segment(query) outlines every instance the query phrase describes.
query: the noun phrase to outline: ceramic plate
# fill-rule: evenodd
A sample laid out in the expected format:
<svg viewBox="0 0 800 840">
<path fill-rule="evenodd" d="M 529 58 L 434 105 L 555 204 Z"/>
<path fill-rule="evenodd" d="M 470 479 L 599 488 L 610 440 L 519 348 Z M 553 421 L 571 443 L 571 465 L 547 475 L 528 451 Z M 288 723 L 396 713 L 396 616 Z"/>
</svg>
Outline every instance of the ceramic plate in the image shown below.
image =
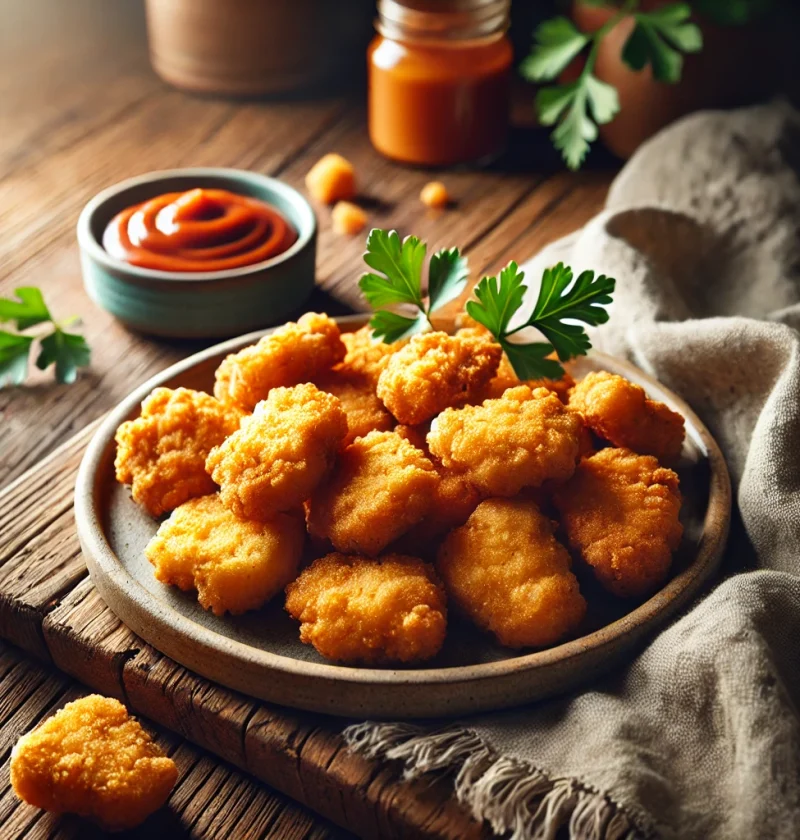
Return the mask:
<svg viewBox="0 0 800 840">
<path fill-rule="evenodd" d="M 156 649 L 194 671 L 225 686 L 282 705 L 337 715 L 388 718 L 449 716 L 513 706 L 564 691 L 589 681 L 635 652 L 649 636 L 688 603 L 717 568 L 728 533 L 731 497 L 728 472 L 716 442 L 683 400 L 631 365 L 598 353 L 579 360 L 572 371 L 577 377 L 597 368 L 619 373 L 644 386 L 648 393 L 685 417 L 687 436 L 679 472 L 685 498 L 682 513 L 686 534 L 676 555 L 671 580 L 657 593 L 641 605 L 632 605 L 582 587 L 591 606 L 580 637 L 547 650 L 515 652 L 499 647 L 487 636 L 451 617 L 447 642 L 439 656 L 422 667 L 389 669 L 354 668 L 329 663 L 298 639 L 298 626 L 283 610 L 281 597 L 261 610 L 241 617 L 218 618 L 200 608 L 194 596 L 158 583 L 142 552 L 159 525 L 130 500 L 129 489 L 114 482 L 115 431 L 120 423 L 138 415 L 141 400 L 156 386 L 183 387 L 212 391 L 214 370 L 225 355 L 255 341 L 264 333 L 254 333 L 207 349 L 169 368 L 135 390 L 108 416 L 87 448 L 76 483 L 75 506 L 78 531 L 90 574 L 102 597 L 121 620 Z M 363 315 L 339 319 L 343 329 L 356 329 L 366 321 Z"/>
</svg>

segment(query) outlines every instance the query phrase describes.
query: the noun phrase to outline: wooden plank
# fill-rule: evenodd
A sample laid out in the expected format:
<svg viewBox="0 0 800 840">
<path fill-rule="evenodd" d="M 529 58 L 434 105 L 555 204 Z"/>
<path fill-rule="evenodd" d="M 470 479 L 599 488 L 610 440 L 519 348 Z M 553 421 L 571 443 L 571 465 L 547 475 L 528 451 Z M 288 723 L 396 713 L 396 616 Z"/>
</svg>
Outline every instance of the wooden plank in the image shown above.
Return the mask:
<svg viewBox="0 0 800 840">
<path fill-rule="evenodd" d="M 134 836 L 202 838 L 243 837 L 268 840 L 283 840 L 315 837 L 319 840 L 345 840 L 351 835 L 311 814 L 285 798 L 169 733 L 142 720 L 157 742 L 176 762 L 179 772 L 178 781 L 166 807 L 147 820 Z M 47 814 L 18 800 L 10 788 L 9 765 L 11 748 L 19 737 L 66 703 L 88 693 L 63 676 L 31 663 L 17 650 L 0 641 L 0 824 L 3 838 L 92 838 L 96 840 L 114 837 L 75 817 Z"/>
</svg>

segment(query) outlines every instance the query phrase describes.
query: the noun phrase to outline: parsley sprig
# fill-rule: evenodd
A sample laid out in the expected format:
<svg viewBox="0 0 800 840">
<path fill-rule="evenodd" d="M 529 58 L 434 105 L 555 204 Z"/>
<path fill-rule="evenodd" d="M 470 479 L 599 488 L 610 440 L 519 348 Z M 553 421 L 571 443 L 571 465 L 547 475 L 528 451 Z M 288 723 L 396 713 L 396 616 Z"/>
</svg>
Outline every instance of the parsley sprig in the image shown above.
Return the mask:
<svg viewBox="0 0 800 840">
<path fill-rule="evenodd" d="M 0 322 L 13 322 L 18 332 L 0 331 L 0 388 L 10 385 L 21 385 L 27 376 L 29 354 L 35 341 L 39 341 L 39 351 L 35 364 L 42 371 L 54 363 L 56 380 L 60 383 L 71 383 L 75 381 L 78 368 L 88 365 L 90 360 L 90 349 L 82 336 L 66 329 L 74 319 L 59 323 L 54 320 L 39 289 L 34 287 L 22 287 L 15 290 L 16 298 L 0 298 Z M 30 329 L 49 322 L 51 327 L 50 331 L 40 331 L 30 334 Z"/>
<path fill-rule="evenodd" d="M 427 294 L 422 289 L 422 271 L 428 246 L 413 235 L 401 240 L 397 232 L 374 229 L 368 235 L 364 260 L 373 271 L 362 276 L 359 285 L 367 301 L 377 310 L 370 322 L 374 336 L 390 343 L 426 330 L 431 326 L 430 316 L 432 312 L 458 297 L 465 287 L 468 277 L 468 264 L 457 248 L 440 250 L 431 257 L 428 272 Z M 382 307 L 400 305 L 411 310 L 409 315 Z"/>
<path fill-rule="evenodd" d="M 543 22 L 534 33 L 535 42 L 530 55 L 521 63 L 520 72 L 528 81 L 539 82 L 556 80 L 572 61 L 588 48 L 583 68 L 575 81 L 540 88 L 535 103 L 540 122 L 546 126 L 553 126 L 552 139 L 570 168 L 578 170 L 598 132 L 598 126 L 612 121 L 620 109 L 618 93 L 614 87 L 600 80 L 594 73 L 599 46 L 608 33 L 627 15 L 634 19 L 634 27 L 623 48 L 622 59 L 631 68 L 638 71 L 649 65 L 655 78 L 660 82 L 675 83 L 680 80 L 684 54 L 702 50 L 702 36 L 699 28 L 690 21 L 691 9 L 687 2 L 674 2 L 651 11 L 640 11 L 639 0 L 625 0 L 617 13 L 595 32 L 581 32 L 569 19 L 561 17 Z M 590 0 L 590 5 L 602 5 L 598 0 Z"/>
<path fill-rule="evenodd" d="M 504 350 L 516 374 L 523 380 L 561 377 L 564 372 L 560 362 L 547 357 L 555 352 L 561 362 L 586 354 L 592 346 L 582 324 L 599 325 L 608 321 L 607 305 L 611 303 L 616 280 L 587 270 L 574 279 L 572 270 L 561 263 L 544 271 L 537 300 L 531 313 L 522 323 L 511 325 L 515 315 L 522 307 L 527 290 L 524 274 L 513 260 L 495 277 L 484 277 L 475 288 L 475 300 L 467 301 L 466 310 L 471 317 L 488 329 Z M 455 247 L 437 252 L 430 260 L 427 304 L 421 281 L 426 245 L 411 235 L 401 242 L 397 232 L 375 229 L 369 233 L 364 261 L 378 273 L 363 274 L 359 284 L 368 302 L 377 310 L 370 321 L 374 336 L 388 344 L 431 328 L 430 313 L 458 296 L 466 286 L 468 276 L 467 261 Z M 534 327 L 545 340 L 524 341 L 521 332 Z M 414 315 L 404 315 L 383 307 L 399 305 L 416 308 Z"/>
</svg>

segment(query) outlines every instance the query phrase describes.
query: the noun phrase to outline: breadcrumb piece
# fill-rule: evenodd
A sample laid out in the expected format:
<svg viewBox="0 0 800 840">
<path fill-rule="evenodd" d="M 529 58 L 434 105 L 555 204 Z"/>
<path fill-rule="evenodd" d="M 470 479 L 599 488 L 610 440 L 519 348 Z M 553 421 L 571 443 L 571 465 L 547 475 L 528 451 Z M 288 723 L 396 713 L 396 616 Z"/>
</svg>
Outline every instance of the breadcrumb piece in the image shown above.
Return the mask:
<svg viewBox="0 0 800 840">
<path fill-rule="evenodd" d="M 527 386 L 520 386 L 506 391 L 500 399 L 486 401 L 481 405 L 443 411 L 433 422 L 427 441 L 431 452 L 446 468 L 454 470 L 480 489 L 485 496 L 514 496 L 526 487 L 536 487 L 548 480 L 562 481 L 572 476 L 579 453 L 580 418 L 567 410 L 554 393 L 545 389 L 532 390 Z"/>
<path fill-rule="evenodd" d="M 338 324 L 326 314 L 306 313 L 296 322 L 290 322 L 261 338 L 259 342 L 225 358 L 216 372 L 215 397 L 225 403 L 233 403 L 250 412 L 259 401 L 266 399 L 271 389 L 278 387 L 288 387 L 310 381 L 325 372 L 344 359 L 346 351 L 341 339 Z"/>
<path fill-rule="evenodd" d="M 51 812 L 75 814 L 96 821 L 106 830 L 117 831 L 135 827 L 164 805 L 177 779 L 177 766 L 151 739 L 135 718 L 129 716 L 124 706 L 117 700 L 96 695 L 90 695 L 69 703 L 19 740 L 13 750 L 10 767 L 11 784 L 18 797 L 29 804 Z"/>
<path fill-rule="evenodd" d="M 307 189 L 314 199 L 322 203 L 331 204 L 337 201 L 351 199 L 356 195 L 355 170 L 351 163 L 342 156 L 335 153 L 330 153 L 323 156 L 311 169 L 307 174 L 305 181 Z"/>
<path fill-rule="evenodd" d="M 244 521 L 238 518 L 220 502 L 219 495 L 215 494 L 198 499 L 194 499 L 177 508 L 161 526 L 146 548 L 146 556 L 155 568 L 155 577 L 163 583 L 176 586 L 184 591 L 197 590 L 199 603 L 219 617 L 227 612 L 236 615 L 260 608 L 296 576 L 305 538 L 304 522 L 299 512 L 292 514 L 279 513 L 267 522 Z"/>
<path fill-rule="evenodd" d="M 422 189 L 420 195 L 421 202 L 428 207 L 438 209 L 445 208 L 449 202 L 450 198 L 446 187 L 442 182 L 434 181 L 426 184 Z"/>
<path fill-rule="evenodd" d="M 244 419 L 239 430 L 210 452 L 205 467 L 220 487 L 221 501 L 240 518 L 267 521 L 279 512 L 299 508 L 331 470 L 338 450 L 348 431 L 346 416 L 338 399 L 332 395 L 321 391 L 310 382 L 290 388 L 273 388 L 266 400 L 258 404 L 253 415 Z"/>
<path fill-rule="evenodd" d="M 189 499 L 214 492 L 216 486 L 205 470 L 205 460 L 212 448 L 238 429 L 242 413 L 238 408 L 224 405 L 210 395 L 184 388 L 175 389 L 157 388 L 143 401 L 139 418 L 121 424 L 115 435 L 117 446 L 115 465 L 117 481 L 132 486 L 132 498 L 156 518 L 173 509 Z"/>
<path fill-rule="evenodd" d="M 426 660 L 438 653 L 444 641 L 446 630 L 446 603 L 444 591 L 432 566 L 417 558 L 393 554 L 376 559 L 331 554 L 317 560 L 287 587 L 286 610 L 301 623 L 300 636 L 302 642 L 312 645 L 323 657 L 343 662 L 373 665 Z"/>
<path fill-rule="evenodd" d="M 310 499 L 307 511 L 308 531 L 317 538 L 328 538 L 338 551 L 376 555 L 423 517 L 429 507 L 439 479 L 434 467 L 421 451 L 395 433 L 375 431 L 357 439 L 340 454 L 336 470 L 327 482 L 319 486 Z"/>
<path fill-rule="evenodd" d="M 368 218 L 364 210 L 351 202 L 343 201 L 338 201 L 331 211 L 332 230 L 339 235 L 353 236 L 361 232 L 367 224 Z"/>
<path fill-rule="evenodd" d="M 363 437 L 371 431 L 390 431 L 394 425 L 394 419 L 377 396 L 370 380 L 367 376 L 349 372 L 343 369 L 333 371 L 316 381 L 317 388 L 331 394 L 338 398 L 347 417 L 348 433 L 342 444 L 345 447 L 358 437 Z"/>
<path fill-rule="evenodd" d="M 679 459 L 685 433 L 683 417 L 663 404 L 649 399 L 644 389 L 620 376 L 603 371 L 590 373 L 572 389 L 569 398 L 569 407 L 581 413 L 587 426 L 598 435 L 618 447 L 628 448 L 638 453 L 652 455 L 667 465 L 673 464 Z"/>
<path fill-rule="evenodd" d="M 641 597 L 654 591 L 666 580 L 674 551 L 678 548 L 683 530 L 679 517 L 681 502 L 678 477 L 672 470 L 660 466 L 655 457 L 637 454 L 627 449 L 608 448 L 582 460 L 571 480 L 555 491 L 553 498 L 570 546 L 590 566 L 601 585 L 613 594 L 623 597 Z"/>
<path fill-rule="evenodd" d="M 432 332 L 413 337 L 407 345 L 392 355 L 378 380 L 377 394 L 400 423 L 415 425 L 430 419 L 447 408 L 465 404 L 475 397 L 496 373 L 502 353 L 499 345 L 481 336 L 451 336 L 443 332 Z"/>
<path fill-rule="evenodd" d="M 552 645 L 577 629 L 586 611 L 586 603 L 580 592 L 577 580 L 570 570 L 570 555 L 553 535 L 552 524 L 533 502 L 520 499 L 490 499 L 479 504 L 465 524 L 448 535 L 440 548 L 436 566 L 453 603 L 479 626 L 493 633 L 501 644 L 512 648 Z"/>
</svg>

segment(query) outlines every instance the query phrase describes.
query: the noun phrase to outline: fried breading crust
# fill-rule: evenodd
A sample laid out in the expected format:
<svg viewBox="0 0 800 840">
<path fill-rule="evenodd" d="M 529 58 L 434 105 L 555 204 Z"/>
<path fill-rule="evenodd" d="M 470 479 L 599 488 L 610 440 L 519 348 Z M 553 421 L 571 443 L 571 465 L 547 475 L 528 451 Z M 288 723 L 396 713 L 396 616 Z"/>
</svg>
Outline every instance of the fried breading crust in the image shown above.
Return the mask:
<svg viewBox="0 0 800 840">
<path fill-rule="evenodd" d="M 489 499 L 479 504 L 465 524 L 448 535 L 439 550 L 436 566 L 451 601 L 479 626 L 493 633 L 501 644 L 515 648 L 532 646 L 540 647 L 554 644 L 576 629 L 585 614 L 586 603 L 580 593 L 577 580 L 570 570 L 570 557 L 566 550 L 555 538 L 550 521 L 533 502 L 520 499 Z"/>
<path fill-rule="evenodd" d="M 215 396 L 222 402 L 235 404 L 251 412 L 259 401 L 266 399 L 272 388 L 292 386 L 309 381 L 330 369 L 345 357 L 345 346 L 342 341 L 337 323 L 325 314 L 307 313 L 295 322 L 290 322 L 261 338 L 259 342 L 225 358 L 216 372 Z"/>
<path fill-rule="evenodd" d="M 374 390 L 380 375 L 386 366 L 391 355 L 407 344 L 408 340 L 403 340 L 392 343 L 386 343 L 372 338 L 372 329 L 368 324 L 356 331 L 342 333 L 341 339 L 346 348 L 346 354 L 343 362 L 337 366 L 337 370 L 347 374 L 354 374 L 367 377 Z"/>
<path fill-rule="evenodd" d="M 667 577 L 673 553 L 679 545 L 683 530 L 679 518 L 681 503 L 678 476 L 671 470 L 660 466 L 655 457 L 639 455 L 627 449 L 608 448 L 582 460 L 571 480 L 555 491 L 553 500 L 561 516 L 561 523 L 571 548 L 591 567 L 600 583 L 609 591 L 621 597 L 641 597 L 657 589 Z"/>
<path fill-rule="evenodd" d="M 560 400 L 566 404 L 569 393 L 575 382 L 571 375 L 565 371 L 563 377 L 559 379 L 544 378 L 540 379 L 523 381 L 519 379 L 505 354 L 503 354 L 497 373 L 489 382 L 481 394 L 478 403 L 486 399 L 495 399 L 500 397 L 509 389 L 524 384 L 533 390 L 537 388 L 545 388 L 556 393 Z"/>
<path fill-rule="evenodd" d="M 482 336 L 450 336 L 442 331 L 414 336 L 408 344 L 391 356 L 378 380 L 377 394 L 398 421 L 405 424 L 414 425 L 430 419 L 448 407 L 462 405 L 475 397 L 495 374 L 502 354 L 501 346 Z"/>
<path fill-rule="evenodd" d="M 183 388 L 175 389 L 157 388 L 143 401 L 139 418 L 121 424 L 116 433 L 117 452 L 115 461 L 116 477 L 120 483 L 132 485 L 132 497 L 155 518 L 173 509 L 189 499 L 214 492 L 215 486 L 205 469 L 205 461 L 210 451 L 238 428 L 242 413 L 238 409 L 224 405 L 208 394 Z"/>
<path fill-rule="evenodd" d="M 310 499 L 307 511 L 308 531 L 317 538 L 328 538 L 338 551 L 376 555 L 423 517 L 430 505 L 439 477 L 429 459 L 418 449 L 394 432 L 371 432 L 364 437 L 359 438 L 341 452 L 336 469 L 328 481 L 319 486 Z"/>
<path fill-rule="evenodd" d="M 91 695 L 69 703 L 19 740 L 13 750 L 10 769 L 11 782 L 16 794 L 28 804 L 53 812 L 76 814 L 94 820 L 107 830 L 113 831 L 131 828 L 138 825 L 165 803 L 177 779 L 176 763 L 167 757 L 119 701 L 97 695 Z"/>
<path fill-rule="evenodd" d="M 362 437 L 371 431 L 388 431 L 394 427 L 394 419 L 377 396 L 370 380 L 366 375 L 358 374 L 340 369 L 336 369 L 315 381 L 319 389 L 335 396 L 339 399 L 347 417 L 348 433 L 342 444 L 347 446 L 358 437 Z"/>
<path fill-rule="evenodd" d="M 637 453 L 653 455 L 666 465 L 674 464 L 679 458 L 685 433 L 683 417 L 661 403 L 649 399 L 641 387 L 617 375 L 603 371 L 590 373 L 572 389 L 569 398 L 569 406 L 583 416 L 586 424 L 598 435 L 618 447 L 628 448 Z"/>
<path fill-rule="evenodd" d="M 485 496 L 515 496 L 523 487 L 535 487 L 550 479 L 561 481 L 572 476 L 579 451 L 580 418 L 567 411 L 556 395 L 545 389 L 531 390 L 527 385 L 507 390 L 500 399 L 486 401 L 481 405 L 443 411 L 433 422 L 427 441 L 431 452 L 445 467 L 454 470 L 480 489 Z"/>
<path fill-rule="evenodd" d="M 211 451 L 206 462 L 206 468 L 220 488 L 220 498 L 239 518 L 267 521 L 279 512 L 298 508 L 326 476 L 332 467 L 339 447 L 347 434 L 347 418 L 337 398 L 316 388 L 313 384 L 307 383 L 291 388 L 273 388 L 267 399 L 258 404 L 252 416 L 244 418 L 240 429 Z"/>
<path fill-rule="evenodd" d="M 431 658 L 440 650 L 446 633 L 446 605 L 445 594 L 432 566 L 417 558 L 393 554 L 376 559 L 330 554 L 316 561 L 287 588 L 286 610 L 301 623 L 300 634 L 301 641 L 312 644 L 323 657 L 349 663 L 378 664 L 419 661 Z"/>
<path fill-rule="evenodd" d="M 289 514 L 279 513 L 266 522 L 240 520 L 221 503 L 218 494 L 188 501 L 176 509 L 160 527 L 146 549 L 146 556 L 155 568 L 155 577 L 163 583 L 176 586 L 186 592 L 196 588 L 200 604 L 220 617 L 227 612 L 236 615 L 260 608 L 296 576 L 305 539 L 304 523 L 300 511 Z"/>
</svg>

